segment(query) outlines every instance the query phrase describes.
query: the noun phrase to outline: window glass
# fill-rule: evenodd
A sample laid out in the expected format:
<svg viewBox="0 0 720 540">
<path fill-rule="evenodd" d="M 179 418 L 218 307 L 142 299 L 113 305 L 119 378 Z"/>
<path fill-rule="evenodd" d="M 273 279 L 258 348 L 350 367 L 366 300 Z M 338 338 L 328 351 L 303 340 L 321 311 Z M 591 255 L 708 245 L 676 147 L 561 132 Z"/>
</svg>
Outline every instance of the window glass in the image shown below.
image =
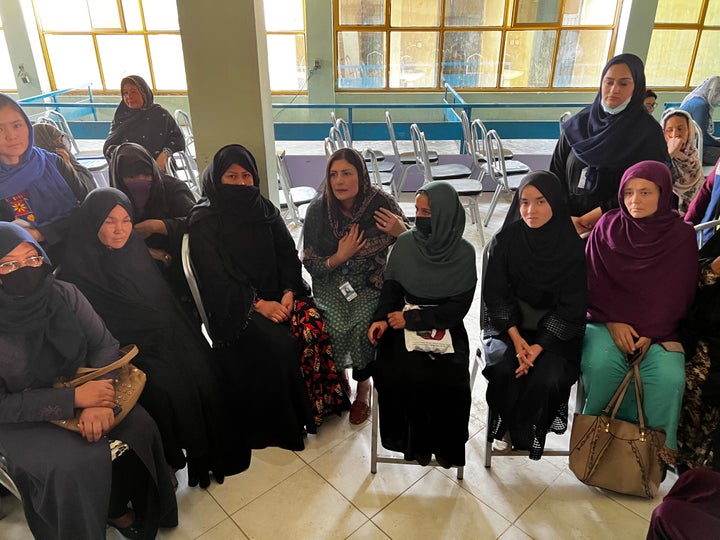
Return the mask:
<svg viewBox="0 0 720 540">
<path fill-rule="evenodd" d="M 697 23 L 699 18 L 703 0 L 658 0 L 658 4 L 655 19 L 655 23 Z"/>
<path fill-rule="evenodd" d="M 116 0 L 92 0 L 87 3 L 87 7 L 89 12 L 92 26 L 95 29 L 103 29 L 122 30 L 122 22 L 118 8 L 118 4 Z"/>
<path fill-rule="evenodd" d="M 711 26 L 720 26 L 720 0 L 709 0 L 707 9 L 705 17 L 705 24 Z"/>
<path fill-rule="evenodd" d="M 88 11 L 87 5 L 85 0 L 35 0 L 35 4 L 43 30 L 48 31 L 91 31 L 91 26 L 90 17 Z"/>
<path fill-rule="evenodd" d="M 339 0 L 339 24 L 352 26 L 369 25 L 383 25 L 385 22 L 385 0 Z"/>
<path fill-rule="evenodd" d="M 611 39 L 611 30 L 567 30 L 561 32 L 560 42 L 555 62 L 555 67 L 553 87 L 592 87 L 599 86 L 602 69 L 607 61 Z"/>
<path fill-rule="evenodd" d="M 144 0 L 142 4 L 146 30 L 179 30 L 179 27 L 176 0 Z"/>
<path fill-rule="evenodd" d="M 45 36 L 46 44 L 56 89 L 60 89 L 81 86 L 91 82 L 95 88 L 102 88 L 102 82 L 100 76 L 92 35 L 50 35 Z"/>
<path fill-rule="evenodd" d="M 152 64 L 155 80 L 155 86 L 157 90 L 187 90 L 187 86 L 182 45 L 180 35 L 149 35 L 148 39 Z"/>
<path fill-rule="evenodd" d="M 422 0 L 422 2 L 415 0 L 391 0 L 391 27 L 398 27 L 439 26 L 441 18 L 441 0 Z"/>
<path fill-rule="evenodd" d="M 129 75 L 138 75 L 142 77 L 152 86 L 150 71 L 144 37 L 140 35 L 98 35 L 97 39 L 99 54 L 102 65 L 106 89 L 120 90 L 121 79 Z"/>
<path fill-rule="evenodd" d="M 549 86 L 556 34 L 555 30 L 543 30 L 541 31 L 511 31 L 506 34 L 505 48 L 501 76 L 500 87 L 527 87 L 532 88 Z"/>
<path fill-rule="evenodd" d="M 516 22 L 520 24 L 547 23 L 557 23 L 559 19 L 561 0 L 516 0 L 517 10 L 515 17 Z"/>
<path fill-rule="evenodd" d="M 307 64 L 305 56 L 305 40 L 303 34 L 275 34 L 267 36 L 268 50 L 268 58 L 270 78 L 270 84 L 273 91 L 297 91 L 305 88 L 307 73 Z"/>
<path fill-rule="evenodd" d="M 566 0 L 564 10 L 562 23 L 567 26 L 580 25 L 612 25 L 614 21 L 617 4 L 617 0 Z"/>
<path fill-rule="evenodd" d="M 442 76 L 451 86 L 460 88 L 483 87 L 496 87 L 501 39 L 501 31 L 485 31 L 483 32 L 446 32 L 444 38 L 442 68 Z"/>
<path fill-rule="evenodd" d="M 445 26 L 460 26 L 464 27 L 477 26 L 502 26 L 504 20 L 505 2 L 499 1 L 475 0 L 445 0 Z"/>
<path fill-rule="evenodd" d="M 0 89 L 7 90 L 17 90 L 17 84 L 14 75 L 14 67 L 11 62 L 6 43 L 4 31 L 0 27 Z M 0 20 L 0 25 L 2 24 Z"/>
<path fill-rule="evenodd" d="M 142 17 L 139 4 L 139 0 L 122 0 L 123 13 L 126 29 L 128 31 L 143 31 Z"/>
<path fill-rule="evenodd" d="M 384 32 L 338 32 L 337 50 L 338 58 L 338 88 L 385 88 L 385 76 L 386 56 L 384 36 Z"/>
<path fill-rule="evenodd" d="M 304 31 L 304 27 L 303 4 L 302 0 L 263 0 L 266 29 L 268 32 L 275 31 Z"/>
<path fill-rule="evenodd" d="M 645 69 L 647 85 L 651 87 L 662 86 L 674 86 L 685 87 L 687 77 L 689 60 L 692 56 L 697 35 L 697 31 L 692 29 L 672 30 L 674 29 L 654 29 L 651 39 Z"/>
<path fill-rule="evenodd" d="M 690 86 L 694 87 L 700 84 L 705 78 L 720 74 L 720 56 L 718 53 L 718 41 L 720 38 L 720 30 L 704 30 L 701 35 L 691 79 Z"/>
<path fill-rule="evenodd" d="M 390 32 L 390 88 L 425 88 L 437 86 L 438 46 L 439 32 Z"/>
</svg>

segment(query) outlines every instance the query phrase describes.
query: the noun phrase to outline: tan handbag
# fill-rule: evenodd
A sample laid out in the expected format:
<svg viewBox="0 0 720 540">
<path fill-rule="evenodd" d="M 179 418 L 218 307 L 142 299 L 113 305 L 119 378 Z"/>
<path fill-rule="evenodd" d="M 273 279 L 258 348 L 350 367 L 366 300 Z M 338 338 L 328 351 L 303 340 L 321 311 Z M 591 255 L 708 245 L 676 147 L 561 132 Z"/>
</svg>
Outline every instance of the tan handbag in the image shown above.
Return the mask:
<svg viewBox="0 0 720 540">
<path fill-rule="evenodd" d="M 665 431 L 646 428 L 642 404 L 642 385 L 638 366 L 636 362 L 628 372 L 607 405 L 598 416 L 575 413 L 571 434 L 569 464 L 570 468 L 579 480 L 586 484 L 626 494 L 652 498 L 656 496 L 663 475 L 664 463 L 661 458 L 661 452 L 665 443 Z M 638 423 L 632 423 L 617 419 L 616 415 L 633 376 L 638 409 Z"/>
<path fill-rule="evenodd" d="M 112 427 L 118 425 L 132 409 L 137 402 L 144 388 L 146 380 L 146 373 L 129 363 L 138 353 L 137 345 L 128 345 L 120 349 L 120 358 L 111 364 L 98 368 L 82 367 L 78 369 L 75 378 L 68 380 L 59 379 L 53 384 L 54 388 L 71 387 L 77 387 L 87 382 L 98 379 L 111 372 L 116 371 L 114 381 L 116 408 L 115 418 Z M 66 420 L 57 420 L 52 422 L 59 426 L 80 433 L 79 422 L 80 411 L 74 418 Z"/>
</svg>

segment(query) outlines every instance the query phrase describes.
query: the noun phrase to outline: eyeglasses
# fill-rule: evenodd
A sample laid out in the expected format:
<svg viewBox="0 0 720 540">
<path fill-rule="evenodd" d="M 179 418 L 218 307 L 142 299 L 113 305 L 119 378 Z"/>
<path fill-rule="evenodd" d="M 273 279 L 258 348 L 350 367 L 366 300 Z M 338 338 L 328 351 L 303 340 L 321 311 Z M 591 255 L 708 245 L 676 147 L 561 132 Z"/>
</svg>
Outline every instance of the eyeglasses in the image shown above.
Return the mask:
<svg viewBox="0 0 720 540">
<path fill-rule="evenodd" d="M 33 256 L 20 261 L 9 261 L 4 263 L 0 263 L 0 275 L 6 275 L 15 271 L 25 266 L 32 267 L 39 267 L 43 264 L 44 258 L 41 256 Z"/>
<path fill-rule="evenodd" d="M 648 110 L 653 110 L 657 107 L 657 103 L 646 103 L 645 106 Z"/>
</svg>

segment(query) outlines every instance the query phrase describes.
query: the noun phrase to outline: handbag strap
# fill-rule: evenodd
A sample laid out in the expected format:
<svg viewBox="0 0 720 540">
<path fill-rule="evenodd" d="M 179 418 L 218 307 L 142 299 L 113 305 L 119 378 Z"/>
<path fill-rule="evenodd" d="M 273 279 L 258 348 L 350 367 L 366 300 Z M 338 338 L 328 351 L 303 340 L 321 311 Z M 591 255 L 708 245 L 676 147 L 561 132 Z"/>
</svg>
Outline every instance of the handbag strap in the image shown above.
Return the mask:
<svg viewBox="0 0 720 540">
<path fill-rule="evenodd" d="M 635 386 L 635 391 L 637 404 L 638 416 L 638 420 L 640 427 L 641 440 L 644 441 L 645 437 L 645 422 L 643 406 L 643 396 L 642 383 L 640 375 L 639 366 L 635 363 L 633 367 Z"/>
<path fill-rule="evenodd" d="M 630 380 L 633 374 L 633 370 L 630 368 L 605 407 L 602 412 L 602 415 L 615 417 L 620 404 L 621 404 L 630 382 Z M 610 414 L 612 409 L 612 415 Z"/>
<path fill-rule="evenodd" d="M 138 349 L 136 345 L 132 344 L 124 347 L 119 350 L 120 355 L 119 359 L 105 366 L 98 368 L 81 368 L 77 371 L 83 374 L 67 381 L 63 382 L 63 387 L 76 387 L 92 380 L 96 379 L 121 367 L 129 363 L 138 353 Z"/>
</svg>

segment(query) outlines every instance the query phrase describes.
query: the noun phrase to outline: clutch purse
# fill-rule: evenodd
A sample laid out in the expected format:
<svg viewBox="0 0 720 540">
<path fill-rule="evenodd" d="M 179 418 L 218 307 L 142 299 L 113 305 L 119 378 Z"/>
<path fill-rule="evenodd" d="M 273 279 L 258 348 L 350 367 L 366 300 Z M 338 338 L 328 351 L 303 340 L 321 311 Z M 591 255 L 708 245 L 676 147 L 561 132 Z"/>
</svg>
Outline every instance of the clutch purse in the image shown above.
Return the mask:
<svg viewBox="0 0 720 540">
<path fill-rule="evenodd" d="M 598 416 L 575 413 L 571 434 L 569 461 L 570 468 L 579 480 L 588 485 L 607 489 L 621 493 L 651 498 L 656 496 L 661 482 L 664 466 L 661 454 L 666 438 L 664 431 L 646 428 L 642 405 L 642 389 L 639 369 L 636 361 L 629 370 L 607 405 Z M 633 377 L 638 408 L 638 423 L 633 423 L 617 419 L 616 414 Z"/>
<path fill-rule="evenodd" d="M 118 425 L 132 409 L 137 402 L 144 388 L 146 380 L 146 374 L 129 362 L 137 355 L 138 349 L 136 345 L 128 345 L 120 349 L 120 358 L 114 362 L 99 368 L 80 367 L 74 378 L 68 380 L 60 379 L 56 380 L 53 387 L 57 388 L 77 387 L 87 382 L 98 379 L 111 372 L 117 370 L 114 381 L 116 408 L 115 418 L 112 427 Z M 80 432 L 79 423 L 80 412 L 75 417 L 67 420 L 59 420 L 51 421 L 56 425 L 75 432 Z"/>
<path fill-rule="evenodd" d="M 438 354 L 449 354 L 454 353 L 451 334 L 449 329 L 411 330 L 405 328 L 404 333 L 405 343 L 407 351 L 417 351 Z M 419 309 L 420 306 L 412 304 L 406 304 L 402 311 L 415 309 Z"/>
</svg>

